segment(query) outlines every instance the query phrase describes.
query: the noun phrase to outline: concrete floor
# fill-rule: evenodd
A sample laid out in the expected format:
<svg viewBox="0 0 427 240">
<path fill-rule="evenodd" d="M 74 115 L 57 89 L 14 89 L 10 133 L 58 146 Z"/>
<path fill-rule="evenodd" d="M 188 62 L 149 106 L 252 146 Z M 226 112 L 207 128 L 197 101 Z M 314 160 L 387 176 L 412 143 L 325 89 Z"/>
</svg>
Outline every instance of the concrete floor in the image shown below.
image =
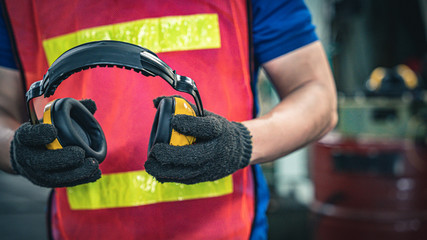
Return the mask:
<svg viewBox="0 0 427 240">
<path fill-rule="evenodd" d="M 0 240 L 28 239 L 32 239 L 36 240 L 41 239 L 47 239 L 45 215 L 46 213 L 46 204 L 50 189 L 38 187 L 34 185 L 24 178 L 19 176 L 10 175 L 0 171 Z"/>
</svg>

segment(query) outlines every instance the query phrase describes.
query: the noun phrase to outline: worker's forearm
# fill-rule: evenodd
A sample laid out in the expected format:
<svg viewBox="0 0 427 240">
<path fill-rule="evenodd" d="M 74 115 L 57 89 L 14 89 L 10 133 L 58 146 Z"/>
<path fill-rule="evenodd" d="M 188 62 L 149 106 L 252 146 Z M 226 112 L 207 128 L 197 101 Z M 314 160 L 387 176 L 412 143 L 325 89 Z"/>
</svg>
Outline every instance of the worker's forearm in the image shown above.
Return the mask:
<svg viewBox="0 0 427 240">
<path fill-rule="evenodd" d="M 0 170 L 12 173 L 13 172 L 10 161 L 10 145 L 15 131 L 24 120 L 26 116 L 23 84 L 19 73 L 17 70 L 1 67 L 0 68 L 0 139 Z"/>
<path fill-rule="evenodd" d="M 15 130 L 19 127 L 19 123 L 18 122 L 14 122 L 9 119 L 0 116 L 0 150 L 1 148 L 0 155 L 0 169 L 4 171 L 9 173 L 13 173 L 12 167 L 10 161 L 10 152 L 10 150 L 9 152 L 11 140 L 12 141 Z"/>
<path fill-rule="evenodd" d="M 330 94 L 330 88 L 316 82 L 308 82 L 303 86 L 293 91 L 285 98 L 271 111 L 262 117 L 247 121 L 242 123 L 250 130 L 252 135 L 253 149 L 251 160 L 251 164 L 261 163 L 271 161 L 283 156 L 321 137 L 333 128 L 337 121 L 335 94 Z"/>
</svg>

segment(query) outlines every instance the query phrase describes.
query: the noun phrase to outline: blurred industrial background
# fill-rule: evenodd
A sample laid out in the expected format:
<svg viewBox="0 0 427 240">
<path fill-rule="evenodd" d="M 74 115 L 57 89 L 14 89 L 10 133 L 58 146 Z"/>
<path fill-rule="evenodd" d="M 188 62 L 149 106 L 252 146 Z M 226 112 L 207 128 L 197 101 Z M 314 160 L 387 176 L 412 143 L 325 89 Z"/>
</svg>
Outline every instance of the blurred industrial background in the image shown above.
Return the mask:
<svg viewBox="0 0 427 240">
<path fill-rule="evenodd" d="M 325 47 L 335 78 L 339 95 L 339 122 L 337 128 L 321 141 L 274 162 L 262 166 L 271 190 L 271 200 L 268 212 L 270 226 L 269 239 L 419 239 L 425 239 L 427 235 L 427 55 L 427 0 L 305 0 L 312 13 L 318 35 Z M 0 172 L 0 227 L 2 239 L 46 239 L 45 211 L 49 190 L 34 186 L 25 179 Z M 267 77 L 261 73 L 259 84 L 261 116 L 279 101 Z"/>
<path fill-rule="evenodd" d="M 273 163 L 262 165 L 271 188 L 271 201 L 268 215 L 270 222 L 269 239 L 314 239 L 318 240 L 351 239 L 425 239 L 427 235 L 427 84 L 427 0 L 305 0 L 313 15 L 313 21 L 317 28 L 317 33 L 325 48 L 334 74 L 339 94 L 339 122 L 335 130 L 320 141 Z M 266 76 L 261 76 L 259 83 L 263 114 L 279 101 Z"/>
</svg>

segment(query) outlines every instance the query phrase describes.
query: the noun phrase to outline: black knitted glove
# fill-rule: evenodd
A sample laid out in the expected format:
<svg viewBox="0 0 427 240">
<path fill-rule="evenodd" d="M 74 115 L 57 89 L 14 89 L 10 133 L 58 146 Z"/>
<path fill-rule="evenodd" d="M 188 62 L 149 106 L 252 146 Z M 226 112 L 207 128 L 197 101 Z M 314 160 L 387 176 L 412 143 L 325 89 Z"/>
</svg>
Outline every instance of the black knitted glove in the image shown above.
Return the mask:
<svg viewBox="0 0 427 240">
<path fill-rule="evenodd" d="M 229 175 L 242 168 L 248 166 L 252 151 L 252 145 L 250 132 L 243 124 L 235 122 L 231 122 L 220 116 L 205 110 L 205 117 L 196 117 L 185 115 L 175 115 L 171 121 L 172 127 L 177 131 L 182 134 L 196 137 L 196 141 L 193 145 L 179 146 L 172 146 L 168 144 L 160 143 L 154 144 L 149 154 L 148 159 L 145 164 L 146 171 L 153 176 L 160 182 L 175 182 L 187 184 L 193 184 L 201 182 L 218 180 Z M 160 99 L 154 101 L 156 108 Z"/>
<path fill-rule="evenodd" d="M 51 150 L 46 149 L 45 145 L 53 141 L 57 135 L 56 129 L 51 124 L 42 124 L 32 125 L 28 122 L 21 125 L 16 131 L 11 144 L 10 153 L 11 161 L 14 171 L 30 180 L 34 184 L 45 187 L 67 187 L 95 181 L 101 177 L 101 172 L 99 168 L 99 164 L 94 158 L 85 158 L 85 151 L 79 147 L 73 146 L 64 147 L 63 149 Z M 91 99 L 81 101 L 92 114 L 96 111 L 96 105 Z"/>
</svg>

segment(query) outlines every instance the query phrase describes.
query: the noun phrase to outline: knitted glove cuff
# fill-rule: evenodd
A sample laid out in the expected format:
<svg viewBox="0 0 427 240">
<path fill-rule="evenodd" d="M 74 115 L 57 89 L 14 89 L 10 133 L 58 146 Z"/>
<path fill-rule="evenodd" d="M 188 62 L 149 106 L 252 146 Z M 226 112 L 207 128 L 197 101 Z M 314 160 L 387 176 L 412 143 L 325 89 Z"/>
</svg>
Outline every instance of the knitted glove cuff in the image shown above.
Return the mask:
<svg viewBox="0 0 427 240">
<path fill-rule="evenodd" d="M 242 149 L 239 165 L 239 169 L 243 168 L 249 165 L 250 160 L 252 152 L 252 137 L 249 130 L 242 123 L 238 122 L 232 122 L 236 127 L 241 135 L 240 137 L 241 151 Z"/>
<path fill-rule="evenodd" d="M 10 156 L 10 160 L 12 168 L 12 169 L 15 173 L 20 174 L 19 170 L 18 172 L 18 167 L 15 165 L 17 164 L 15 160 L 14 152 L 14 147 L 13 140 L 12 140 L 9 151 Z"/>
</svg>

